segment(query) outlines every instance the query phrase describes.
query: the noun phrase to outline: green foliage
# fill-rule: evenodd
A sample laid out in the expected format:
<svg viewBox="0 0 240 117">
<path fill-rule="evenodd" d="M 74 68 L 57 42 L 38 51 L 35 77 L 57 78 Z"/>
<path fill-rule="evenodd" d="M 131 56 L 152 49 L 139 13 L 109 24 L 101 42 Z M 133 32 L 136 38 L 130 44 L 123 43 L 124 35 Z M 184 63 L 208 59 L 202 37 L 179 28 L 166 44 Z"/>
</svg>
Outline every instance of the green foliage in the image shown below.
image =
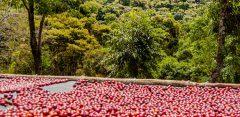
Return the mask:
<svg viewBox="0 0 240 117">
<path fill-rule="evenodd" d="M 42 47 L 42 73 L 45 74 L 51 74 L 52 72 L 51 71 L 51 67 L 52 63 L 50 62 L 52 62 L 50 56 L 51 52 L 50 54 L 50 51 L 47 50 L 50 49 L 46 46 Z"/>
<path fill-rule="evenodd" d="M 178 49 L 178 41 L 179 29 L 180 25 L 170 16 L 163 16 L 157 15 L 153 17 L 153 24 L 155 28 L 160 28 L 165 32 L 166 32 L 165 34 L 161 32 L 157 33 L 157 35 L 161 34 L 161 33 L 165 35 L 166 36 L 162 39 L 165 39 L 160 43 L 165 43 L 160 45 L 162 46 L 162 47 L 168 55 L 172 56 Z"/>
<path fill-rule="evenodd" d="M 226 47 L 225 67 L 222 71 L 223 78 L 225 82 L 235 83 L 239 83 L 240 81 L 239 77 L 240 73 L 239 68 L 240 59 L 239 57 L 240 37 L 240 20 L 239 22 L 240 15 L 240 11 L 239 13 L 240 8 L 240 4 L 238 1 L 234 0 L 230 0 L 229 2 L 229 6 L 231 10 L 231 13 L 229 17 L 229 22 L 227 22 L 228 28 L 229 29 L 227 39 L 226 37 L 226 42 L 225 47 Z"/>
<path fill-rule="evenodd" d="M 85 2 L 85 3 L 80 5 L 81 12 L 86 16 L 98 15 L 97 14 L 98 12 L 101 7 L 101 5 L 95 2 L 91 1 L 87 2 Z"/>
<path fill-rule="evenodd" d="M 107 3 L 111 3 L 115 1 L 116 0 L 105 0 L 105 5 Z"/>
<path fill-rule="evenodd" d="M 20 74 L 20 73 L 25 74 L 32 74 L 34 73 L 32 67 L 33 69 L 33 60 L 30 50 L 29 46 L 26 44 L 21 44 L 18 49 L 19 50 L 14 51 L 12 54 L 11 64 L 9 68 L 9 72 L 11 73 Z"/>
<path fill-rule="evenodd" d="M 230 0 L 228 4 L 230 11 L 230 16 L 228 16 L 229 20 L 227 23 L 228 27 L 228 32 L 230 35 L 234 35 L 236 37 L 240 36 L 240 19 L 239 21 L 240 17 L 240 2 L 235 0 Z"/>
<path fill-rule="evenodd" d="M 177 13 L 174 15 L 174 19 L 177 20 L 183 20 L 184 14 L 182 13 Z"/>
<path fill-rule="evenodd" d="M 130 6 L 136 7 L 140 7 L 144 9 L 148 8 L 148 1 L 146 0 L 131 0 L 130 4 L 132 5 Z"/>
<path fill-rule="evenodd" d="M 48 26 L 48 30 L 44 33 L 46 34 L 44 41 L 44 45 L 49 47 L 50 55 L 52 63 L 54 74 L 69 75 L 74 75 L 76 71 L 78 68 L 78 66 L 82 64 L 82 60 L 86 51 L 93 50 L 99 48 L 100 46 L 97 40 L 93 34 L 91 34 L 92 30 L 90 30 L 94 24 L 91 23 L 95 22 L 93 19 L 89 18 L 78 19 L 73 17 L 69 17 L 67 13 L 56 15 L 55 16 L 48 18 L 47 17 L 46 25 Z"/>
<path fill-rule="evenodd" d="M 182 2 L 187 2 L 187 0 L 179 0 Z"/>
<path fill-rule="evenodd" d="M 239 46 L 239 38 L 240 34 L 239 31 L 240 23 L 239 19 L 240 13 L 235 11 L 239 9 L 239 2 L 237 2 L 234 0 L 229 0 L 227 4 L 224 5 L 227 5 L 228 13 L 228 15 L 226 16 L 228 20 L 226 22 L 225 33 L 227 37 L 225 39 L 225 48 L 224 59 L 225 57 L 224 63 L 224 67 L 221 72 L 224 82 L 239 82 L 239 75 L 238 66 L 239 60 L 237 50 Z M 219 25 L 220 15 L 220 3 L 218 2 L 214 4 L 211 4 L 209 12 L 209 17 L 211 17 L 214 21 L 215 19 L 215 30 L 217 30 Z"/>
<path fill-rule="evenodd" d="M 0 35 L 0 52 L 1 52 L 6 49 L 7 49 L 5 42 L 6 42 L 6 39 L 5 39 L 3 34 L 1 32 Z"/>
<path fill-rule="evenodd" d="M 35 6 L 34 8 L 37 14 L 41 14 L 39 15 L 45 14 L 60 13 L 66 11 L 68 7 L 64 0 L 34 0 L 34 6 Z M 9 2 L 11 6 L 15 8 L 20 9 L 25 7 L 22 1 L 23 0 L 10 0 Z M 26 0 L 26 4 L 28 8 L 28 4 L 29 0 Z"/>
<path fill-rule="evenodd" d="M 188 80 L 200 82 L 204 82 L 208 81 L 211 75 L 212 70 L 214 67 L 215 62 L 214 60 L 216 48 L 216 32 L 214 32 L 215 24 L 213 20 L 209 20 L 206 13 L 206 15 L 201 16 L 194 18 L 191 22 L 187 22 L 182 25 L 180 31 L 181 29 L 181 38 L 179 38 L 179 47 L 172 57 L 166 57 L 160 62 L 159 63 L 158 69 L 157 78 L 170 79 L 175 80 L 173 79 L 184 80 Z"/>
<path fill-rule="evenodd" d="M 92 29 L 91 33 L 92 32 L 97 39 L 97 40 L 100 44 L 104 46 L 105 44 L 106 46 L 106 42 L 111 38 L 110 34 L 111 28 L 109 25 L 100 24 L 98 23 L 94 23 L 93 25 L 92 23 L 91 29 L 92 27 L 91 31 Z"/>
<path fill-rule="evenodd" d="M 28 44 L 27 37 L 27 30 L 26 28 L 27 24 L 27 20 L 25 16 L 25 14 L 19 13 L 18 14 L 14 11 L 10 10 L 8 16 L 7 20 L 4 20 L 1 25 L 0 30 L 1 39 L 0 40 L 2 47 L 0 47 L 0 72 L 3 71 L 3 73 L 22 73 L 31 74 L 32 72 L 32 57 L 29 52 L 30 52 L 30 48 L 26 45 Z M 16 15 L 11 15 L 14 14 Z"/>
<path fill-rule="evenodd" d="M 125 6 L 129 6 L 131 1 L 132 0 L 119 0 L 120 3 Z"/>
<path fill-rule="evenodd" d="M 9 54 L 6 54 L 9 48 L 8 48 L 6 43 L 7 41 L 5 37 L 4 38 L 4 34 L 1 33 L 1 30 L 0 33 L 0 67 L 1 65 L 0 70 L 0 74 L 3 70 L 4 71 L 8 68 L 7 65 L 8 65 L 10 61 L 9 60 Z"/>
<path fill-rule="evenodd" d="M 199 69 L 193 66 L 187 62 L 181 61 L 183 62 L 180 62 L 176 59 L 178 58 L 170 57 L 165 57 L 158 65 L 158 70 L 156 78 L 172 80 L 189 80 L 198 82 L 202 82 L 205 80 L 201 78 L 205 75 L 203 74 L 202 74 L 198 71 Z"/>
<path fill-rule="evenodd" d="M 157 11 L 159 8 L 164 8 L 171 9 L 175 6 L 170 3 L 166 1 L 159 1 L 154 3 L 154 7 Z"/>
<path fill-rule="evenodd" d="M 117 18 L 116 14 L 114 14 L 106 13 L 104 17 L 104 21 L 105 19 L 106 23 L 110 23 L 116 20 Z"/>
<path fill-rule="evenodd" d="M 222 72 L 223 76 L 225 82 L 232 83 L 238 83 L 240 82 L 239 75 L 240 77 L 240 72 L 239 68 L 240 64 L 240 59 L 239 55 L 240 55 L 239 51 L 240 47 L 240 42 L 239 37 L 232 36 L 228 36 L 226 40 L 228 40 L 226 44 L 227 52 L 226 52 L 227 54 L 225 60 L 226 67 L 224 68 Z"/>
<path fill-rule="evenodd" d="M 185 10 L 189 9 L 189 4 L 182 2 L 178 4 L 178 7 L 181 9 Z"/>
<path fill-rule="evenodd" d="M 120 4 L 108 4 L 106 5 L 100 9 L 97 16 L 97 20 L 105 21 L 105 15 L 108 14 L 114 14 L 118 17 L 122 14 L 128 11 L 129 11 L 128 7 L 125 7 Z"/>
<path fill-rule="evenodd" d="M 53 1 L 51 0 L 43 0 L 45 1 L 41 0 L 35 0 L 36 4 L 35 6 L 37 7 L 34 7 L 38 10 L 39 14 L 46 14 L 50 12 L 51 12 L 52 9 L 51 8 L 53 5 Z"/>
<path fill-rule="evenodd" d="M 197 69 L 191 75 L 196 74 L 193 76 L 202 76 L 210 78 L 211 76 L 212 68 L 213 70 L 215 62 L 214 60 L 216 48 L 216 40 L 217 38 L 216 33 L 214 29 L 215 28 L 215 24 L 213 20 L 209 20 L 207 13 L 206 15 L 201 16 L 194 18 L 193 22 L 185 23 L 182 27 L 182 37 L 180 40 L 180 44 L 181 46 L 176 54 L 178 60 L 188 62 L 192 67 L 189 69 Z"/>
<path fill-rule="evenodd" d="M 153 78 L 152 70 L 153 72 L 156 67 L 156 61 L 160 59 L 161 55 L 159 45 L 160 47 L 160 42 L 166 35 L 164 31 L 160 28 L 155 28 L 151 23 L 153 22 L 149 16 L 149 12 L 137 11 L 131 11 L 120 18 L 118 22 L 113 24 L 113 34 L 112 38 L 109 42 L 110 50 L 109 62 L 112 64 L 112 69 L 111 76 L 120 77 L 125 77 L 148 78 Z M 160 33 L 162 35 L 156 35 Z"/>
<path fill-rule="evenodd" d="M 6 17 L 6 15 L 8 14 L 9 8 L 8 10 L 9 6 L 10 5 L 12 4 L 7 3 L 9 2 L 4 0 L 0 2 L 0 25 L 1 25 L 3 21 Z"/>
<path fill-rule="evenodd" d="M 105 66 L 104 62 L 100 62 L 103 61 L 104 56 L 106 53 L 107 52 L 103 49 L 94 49 L 96 50 L 92 50 L 85 52 L 85 53 L 81 67 L 76 71 L 76 75 L 80 75 L 93 76 L 97 76 L 102 77 L 107 75 L 108 73 L 107 67 Z"/>
</svg>

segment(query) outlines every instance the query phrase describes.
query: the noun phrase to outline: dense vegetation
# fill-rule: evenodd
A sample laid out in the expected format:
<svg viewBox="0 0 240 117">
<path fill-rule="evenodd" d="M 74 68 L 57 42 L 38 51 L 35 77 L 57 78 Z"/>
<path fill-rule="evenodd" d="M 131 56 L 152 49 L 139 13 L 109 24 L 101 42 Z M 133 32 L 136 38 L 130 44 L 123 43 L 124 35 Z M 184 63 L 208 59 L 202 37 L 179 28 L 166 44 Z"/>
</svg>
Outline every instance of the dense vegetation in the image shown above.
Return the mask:
<svg viewBox="0 0 240 117">
<path fill-rule="evenodd" d="M 240 2 L 233 0 L 228 1 L 224 0 L 213 1 L 209 0 L 66 0 L 47 0 L 43 1 L 39 0 L 0 0 L 0 73 L 32 74 L 73 75 L 101 76 L 112 77 L 149 78 L 187 80 L 202 82 L 210 81 L 215 82 L 240 82 L 240 55 L 239 51 L 240 47 L 240 24 L 238 20 L 240 17 Z"/>
</svg>

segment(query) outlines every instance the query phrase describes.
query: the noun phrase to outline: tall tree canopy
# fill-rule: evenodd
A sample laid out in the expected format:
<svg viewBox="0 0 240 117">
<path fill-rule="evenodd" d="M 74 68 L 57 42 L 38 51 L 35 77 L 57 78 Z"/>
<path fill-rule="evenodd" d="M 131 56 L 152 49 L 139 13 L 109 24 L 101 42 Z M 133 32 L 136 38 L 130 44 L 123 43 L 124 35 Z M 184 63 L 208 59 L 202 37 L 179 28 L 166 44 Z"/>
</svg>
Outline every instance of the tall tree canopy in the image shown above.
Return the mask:
<svg viewBox="0 0 240 117">
<path fill-rule="evenodd" d="M 110 46 L 110 62 L 114 64 L 112 64 L 112 76 L 119 77 L 124 77 L 147 78 L 153 78 L 153 71 L 156 70 L 156 65 L 157 61 L 161 59 L 161 54 L 163 55 L 166 53 L 162 50 L 161 46 L 163 47 L 165 43 L 167 36 L 170 34 L 164 30 L 160 27 L 154 26 L 153 20 L 151 19 L 152 11 L 146 12 L 133 10 L 126 14 L 121 17 L 117 23 L 113 24 L 113 29 L 112 38 L 109 42 Z"/>
<path fill-rule="evenodd" d="M 218 40 L 218 46 L 216 60 L 216 67 L 213 71 L 212 76 L 212 82 L 223 82 L 223 80 L 221 72 L 224 67 L 225 51 L 225 47 L 226 37 L 229 35 L 236 35 L 236 33 L 239 37 L 239 26 L 240 28 L 239 22 L 240 14 L 238 10 L 239 10 L 239 2 L 238 2 L 234 0 L 219 0 L 219 21 Z"/>
</svg>

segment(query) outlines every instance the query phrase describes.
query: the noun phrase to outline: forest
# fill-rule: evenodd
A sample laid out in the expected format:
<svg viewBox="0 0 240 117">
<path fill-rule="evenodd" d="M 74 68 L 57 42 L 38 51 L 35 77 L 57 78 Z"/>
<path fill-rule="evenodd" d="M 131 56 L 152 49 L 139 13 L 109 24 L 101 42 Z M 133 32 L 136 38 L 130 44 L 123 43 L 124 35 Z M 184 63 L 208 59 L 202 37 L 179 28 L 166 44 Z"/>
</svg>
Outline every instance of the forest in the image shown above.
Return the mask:
<svg viewBox="0 0 240 117">
<path fill-rule="evenodd" d="M 215 82 L 240 83 L 240 0 L 0 0 L 0 73 L 21 74 L 34 74 L 72 76 L 91 76 L 102 77 L 158 79 L 181 80 L 200 82 Z"/>
</svg>

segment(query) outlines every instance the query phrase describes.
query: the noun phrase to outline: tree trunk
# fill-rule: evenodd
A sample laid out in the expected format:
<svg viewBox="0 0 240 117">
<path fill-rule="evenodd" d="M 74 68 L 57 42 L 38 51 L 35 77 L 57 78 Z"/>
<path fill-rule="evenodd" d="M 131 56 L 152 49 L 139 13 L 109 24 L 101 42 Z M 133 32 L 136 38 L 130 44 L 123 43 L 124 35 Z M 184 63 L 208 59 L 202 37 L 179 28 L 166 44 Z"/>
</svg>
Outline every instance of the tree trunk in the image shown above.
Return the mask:
<svg viewBox="0 0 240 117">
<path fill-rule="evenodd" d="M 218 47 L 216 60 L 217 64 L 215 69 L 213 70 L 212 74 L 212 78 L 211 82 L 223 82 L 223 79 L 221 75 L 221 71 L 224 67 L 224 51 L 225 47 L 224 49 L 225 44 L 226 32 L 227 29 L 226 22 L 228 14 L 227 9 L 227 0 L 220 0 L 220 19 L 219 24 L 218 41 Z"/>
<path fill-rule="evenodd" d="M 41 74 L 42 68 L 42 54 L 41 50 L 42 44 L 42 35 L 44 23 L 46 15 L 44 14 L 43 14 L 40 22 L 40 26 L 38 36 L 38 44 L 37 48 L 39 57 L 39 66 L 38 70 L 39 68 L 39 73 L 36 74 Z"/>
<path fill-rule="evenodd" d="M 34 17 L 34 0 L 29 0 L 28 5 L 29 3 L 29 6 L 27 10 L 28 10 L 28 16 L 30 31 L 30 44 L 32 52 L 33 58 L 34 58 L 34 62 L 35 74 L 41 74 L 41 62 L 42 64 L 41 55 L 41 48 L 39 48 L 36 36 L 35 20 Z"/>
</svg>

